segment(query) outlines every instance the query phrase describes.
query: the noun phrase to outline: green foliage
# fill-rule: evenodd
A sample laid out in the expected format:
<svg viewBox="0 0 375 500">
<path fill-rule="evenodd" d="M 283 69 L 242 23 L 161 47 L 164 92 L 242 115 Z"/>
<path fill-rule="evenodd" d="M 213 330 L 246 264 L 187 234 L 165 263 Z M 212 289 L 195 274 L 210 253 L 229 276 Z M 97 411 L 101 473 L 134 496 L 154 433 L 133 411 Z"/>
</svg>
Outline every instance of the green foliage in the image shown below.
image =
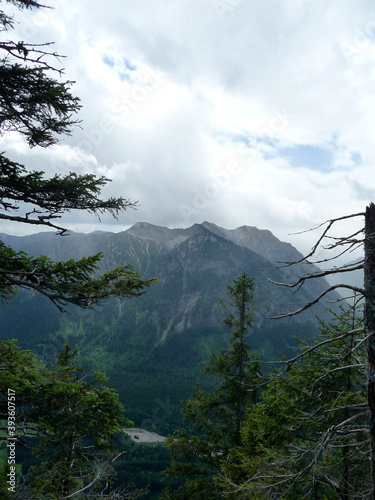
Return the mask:
<svg viewBox="0 0 375 500">
<path fill-rule="evenodd" d="M 0 363 L 1 415 L 7 415 L 6 399 L 8 387 L 17 394 L 17 446 L 31 446 L 38 460 L 17 489 L 17 498 L 59 499 L 79 490 L 93 490 L 107 482 L 113 473 L 113 436 L 131 422 L 122 417 L 123 409 L 116 393 L 103 384 L 107 379 L 99 372 L 91 382 L 79 377 L 80 368 L 75 364 L 76 353 L 66 344 L 58 357 L 54 368 L 42 366 L 30 352 L 20 350 L 13 341 L 5 341 L 0 344 Z M 70 93 L 73 82 L 58 81 L 54 76 L 63 73 L 52 64 L 62 56 L 49 50 L 50 43 L 32 44 L 9 40 L 0 42 L 0 49 L 4 57 L 0 58 L 0 134 L 16 132 L 32 147 L 49 147 L 57 143 L 61 135 L 69 135 L 79 122 L 74 116 L 80 108 L 79 99 Z M 87 309 L 110 297 L 139 297 L 155 280 L 143 281 L 131 265 L 123 265 L 99 274 L 99 264 L 103 257 L 102 253 L 76 260 L 70 259 L 65 262 L 55 262 L 45 256 L 31 257 L 21 250 L 16 251 L 0 240 L 0 299 L 7 304 L 21 288 L 36 291 L 46 297 L 63 312 L 70 303 Z M 0 220 L 53 228 L 62 236 L 68 231 L 57 222 L 64 213 L 74 210 L 82 210 L 98 215 L 109 213 L 116 218 L 120 212 L 137 205 L 123 198 L 101 199 L 101 191 L 109 179 L 90 174 L 78 175 L 73 172 L 48 178 L 43 171 L 30 171 L 27 167 L 8 158 L 5 152 L 0 153 Z M 5 4 L 11 4 L 19 8 L 48 8 L 36 0 L 6 0 Z M 0 9 L 0 31 L 13 30 L 15 20 Z M 131 493 L 128 497 L 135 498 L 137 494 Z"/>
<path fill-rule="evenodd" d="M 234 487 L 250 498 L 279 498 L 292 499 L 301 497 L 312 498 L 356 498 L 367 494 L 369 486 L 368 437 L 364 372 L 363 366 L 365 358 L 362 325 L 362 319 L 358 314 L 358 302 L 352 307 L 342 308 L 340 313 L 332 313 L 332 321 L 320 323 L 320 336 L 312 341 L 300 341 L 300 354 L 287 364 L 287 370 L 275 373 L 262 397 L 261 402 L 248 410 L 246 423 L 242 430 L 243 447 L 232 460 L 222 464 L 222 477 L 228 477 L 231 462 L 235 462 L 235 466 L 246 478 L 246 482 L 239 480 Z M 227 493 L 234 490 L 233 483 L 222 480 L 221 485 Z"/>
<path fill-rule="evenodd" d="M 184 405 L 182 412 L 192 427 L 178 430 L 166 440 L 172 452 L 172 462 L 166 474 L 180 483 L 163 491 L 163 498 L 238 498 L 269 499 L 321 498 L 330 499 L 368 498 L 370 489 L 370 465 L 368 459 L 369 447 L 364 369 L 365 351 L 360 301 L 356 300 L 353 306 L 341 307 L 337 312 L 330 311 L 331 320 L 319 322 L 320 330 L 319 336 L 311 340 L 299 341 L 299 354 L 285 362 L 286 369 L 271 373 L 266 384 L 260 384 L 256 358 L 249 356 L 246 348 L 241 352 L 243 329 L 251 324 L 253 309 L 240 307 L 244 304 L 251 305 L 253 301 L 252 294 L 245 296 L 240 280 L 227 290 L 236 300 L 230 301 L 234 311 L 223 321 L 232 331 L 230 347 L 212 355 L 204 371 L 217 377 L 217 386 L 211 394 L 196 386 L 193 394 Z M 247 288 L 251 292 L 251 284 L 247 281 Z M 246 369 L 241 371 L 241 361 Z M 259 394 L 262 385 L 266 388 Z M 242 275 L 242 285 L 246 282 Z"/>
<path fill-rule="evenodd" d="M 113 436 L 133 423 L 123 417 L 123 406 L 119 403 L 117 393 L 103 384 L 107 379 L 103 374 L 97 373 L 91 382 L 87 382 L 84 377 L 79 378 L 82 369 L 75 364 L 76 353 L 66 344 L 56 358 L 56 366 L 53 368 L 42 366 L 30 352 L 20 350 L 13 340 L 0 343 L 1 375 L 0 381 L 1 397 L 1 420 L 7 416 L 7 393 L 9 388 L 15 391 L 17 412 L 17 446 L 33 446 L 33 454 L 39 458 L 39 465 L 32 468 L 23 483 L 18 485 L 17 492 L 21 499 L 31 495 L 35 498 L 59 499 L 90 484 L 94 488 L 108 481 L 113 473 L 112 462 L 115 456 L 113 445 Z M 1 429 L 7 429 L 6 425 L 1 424 Z"/>
<path fill-rule="evenodd" d="M 158 496 L 165 485 L 161 473 L 170 463 L 170 452 L 164 443 L 137 443 L 124 434 L 118 434 L 114 441 L 117 448 L 126 451 L 114 464 L 116 474 L 113 483 L 115 489 L 117 485 L 133 483 L 136 488 L 143 490 L 148 488 L 149 494 L 146 498 L 158 498 Z"/>
<path fill-rule="evenodd" d="M 183 483 L 178 490 L 167 488 L 164 492 L 164 498 L 220 498 L 220 491 L 215 481 L 216 476 L 220 470 L 220 464 L 228 455 L 231 449 L 235 449 L 241 445 L 241 429 L 245 419 L 245 410 L 257 401 L 256 384 L 259 379 L 259 364 L 256 356 L 250 356 L 245 334 L 251 324 L 253 313 L 253 281 L 244 273 L 239 279 L 233 281 L 233 286 L 227 286 L 227 293 L 231 299 L 224 304 L 232 309 L 222 323 L 232 331 L 229 347 L 220 350 L 218 354 L 213 353 L 204 370 L 205 374 L 215 376 L 216 386 L 212 394 L 197 387 L 184 405 L 182 411 L 184 418 L 193 425 L 191 433 L 184 429 L 180 429 L 167 438 L 167 444 L 173 453 L 171 466 L 166 472 L 171 478 L 183 478 Z"/>
<path fill-rule="evenodd" d="M 80 108 L 79 99 L 70 95 L 70 88 L 73 82 L 59 82 L 47 75 L 48 70 L 55 70 L 47 61 L 52 57 L 56 58 L 58 54 L 46 52 L 44 48 L 52 44 L 28 44 L 22 41 L 14 42 L 10 40 L 0 42 L 0 49 L 6 54 L 0 61 L 0 131 L 16 131 L 22 135 L 31 147 L 38 145 L 43 147 L 47 147 L 56 143 L 60 134 L 70 134 L 72 127 L 80 122 L 71 118 Z M 20 9 L 34 7 L 39 9 L 44 5 L 32 0 L 5 0 Z M 13 18 L 1 10 L 0 15 L 1 31 L 8 31 L 14 28 Z M 22 61 L 22 65 L 16 61 Z"/>
<path fill-rule="evenodd" d="M 124 296 L 135 297 L 142 295 L 156 279 L 143 281 L 130 265 L 120 266 L 99 276 L 95 277 L 95 273 L 99 268 L 98 264 L 103 257 L 102 253 L 78 260 L 70 259 L 65 262 L 55 262 L 44 256 L 34 258 L 30 257 L 22 251 L 17 252 L 0 241 L 0 296 L 3 301 L 7 301 L 16 294 L 18 288 L 34 289 L 44 295 L 62 310 L 69 303 L 84 307 L 90 307 L 112 296 L 120 297 Z"/>
<path fill-rule="evenodd" d="M 75 209 L 80 209 L 96 214 L 101 214 L 108 211 L 116 218 L 127 202 L 122 198 L 117 199 L 101 200 L 99 196 L 101 190 L 110 180 L 102 176 L 98 178 L 91 174 L 78 175 L 72 172 L 63 176 L 57 174 L 50 178 L 44 179 L 44 172 L 38 171 L 28 172 L 23 165 L 13 162 L 0 154 L 0 183 L 5 196 L 1 203 L 7 211 L 11 210 L 20 211 L 16 203 L 21 201 L 35 205 L 51 214 L 56 218 L 58 214 Z M 30 214 L 25 219 L 17 220 L 28 224 L 41 223 L 40 219 L 36 220 L 31 219 Z M 48 218 L 42 217 L 42 221 L 46 222 Z M 5 198 L 9 200 L 5 203 Z"/>
<path fill-rule="evenodd" d="M 59 82 L 49 73 L 57 71 L 50 63 L 50 59 L 58 57 L 57 53 L 50 53 L 46 49 L 50 44 L 37 45 L 20 42 L 0 42 L 0 48 L 6 55 L 0 61 L 0 135 L 10 131 L 19 133 L 30 146 L 48 147 L 56 143 L 61 135 L 70 134 L 73 127 L 80 122 L 72 117 L 80 108 L 79 99 L 71 95 L 70 89 L 73 82 Z M 154 280 L 143 281 L 131 266 L 122 266 L 97 277 L 98 263 L 102 258 L 101 254 L 76 261 L 60 262 L 55 263 L 43 256 L 32 259 L 22 252 L 16 252 L 0 241 L 0 300 L 8 302 L 20 287 L 36 291 L 46 296 L 62 310 L 65 305 L 70 303 L 87 308 L 112 296 L 140 296 Z M 51 227 L 63 235 L 68 230 L 55 222 L 66 212 L 73 210 L 82 210 L 98 215 L 109 212 L 116 219 L 119 213 L 136 205 L 123 198 L 111 198 L 105 201 L 100 198 L 101 189 L 107 184 L 108 179 L 90 174 L 81 175 L 71 172 L 64 176 L 56 175 L 46 179 L 43 171 L 29 171 L 25 166 L 8 159 L 2 151 L 0 155 L 0 219 L 12 222 Z M 45 6 L 33 0 L 7 0 L 21 9 L 32 7 L 40 8 Z M 13 29 L 13 19 L 0 10 L 0 23 L 3 31 Z"/>
<path fill-rule="evenodd" d="M 36 146 L 48 147 L 56 143 L 56 135 L 70 133 L 72 126 L 79 122 L 72 119 L 72 114 L 79 109 L 79 99 L 70 95 L 70 87 L 73 82 L 60 83 L 46 75 L 46 68 L 30 67 L 25 67 L 18 64 L 11 64 L 6 58 L 0 61 L 0 105 L 2 112 L 0 126 L 5 131 L 15 131 L 20 133 L 27 141 L 31 147 Z"/>
</svg>

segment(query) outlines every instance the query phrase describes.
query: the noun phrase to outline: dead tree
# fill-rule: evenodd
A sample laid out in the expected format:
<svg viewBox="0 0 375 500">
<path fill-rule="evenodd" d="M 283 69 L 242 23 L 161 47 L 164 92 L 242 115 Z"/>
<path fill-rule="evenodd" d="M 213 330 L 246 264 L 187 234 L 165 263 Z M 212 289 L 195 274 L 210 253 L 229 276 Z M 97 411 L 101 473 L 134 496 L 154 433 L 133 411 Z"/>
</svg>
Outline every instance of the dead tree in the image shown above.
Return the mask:
<svg viewBox="0 0 375 500">
<path fill-rule="evenodd" d="M 370 451 L 371 469 L 372 499 L 375 500 L 375 206 L 372 202 L 366 209 L 365 221 L 364 270 L 365 306 L 365 332 L 367 341 L 366 345 L 367 361 L 366 371 L 367 379 L 368 403 L 369 418 L 370 438 Z"/>
<path fill-rule="evenodd" d="M 324 229 L 310 253 L 297 262 L 282 263 L 282 266 L 288 266 L 302 262 L 310 264 L 325 265 L 329 263 L 329 269 L 313 272 L 300 277 L 296 282 L 291 284 L 281 283 L 277 284 L 298 290 L 307 280 L 345 273 L 360 269 L 364 269 L 364 284 L 363 288 L 358 287 L 347 284 L 344 279 L 342 283 L 330 286 L 320 295 L 296 311 L 283 313 L 275 318 L 289 317 L 301 313 L 319 301 L 333 290 L 348 290 L 352 292 L 361 294 L 364 298 L 364 335 L 366 343 L 366 368 L 368 421 L 370 438 L 371 492 L 369 498 L 375 500 L 375 205 L 371 202 L 364 212 L 353 214 L 327 221 L 317 227 Z M 331 236 L 330 232 L 333 226 L 342 221 L 358 217 L 364 218 L 364 223 L 360 229 L 349 235 L 340 237 Z M 347 264 L 336 267 L 331 264 L 332 261 L 354 250 L 360 246 L 363 247 L 364 259 L 354 264 Z M 319 260 L 312 261 L 320 248 L 332 251 L 335 255 Z"/>
</svg>

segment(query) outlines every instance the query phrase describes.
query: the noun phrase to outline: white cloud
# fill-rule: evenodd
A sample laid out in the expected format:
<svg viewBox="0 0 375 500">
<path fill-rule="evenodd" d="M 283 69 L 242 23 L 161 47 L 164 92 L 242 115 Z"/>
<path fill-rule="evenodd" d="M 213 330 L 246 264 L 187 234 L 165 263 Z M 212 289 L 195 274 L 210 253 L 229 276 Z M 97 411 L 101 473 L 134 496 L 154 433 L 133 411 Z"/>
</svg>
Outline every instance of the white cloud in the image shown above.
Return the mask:
<svg viewBox="0 0 375 500">
<path fill-rule="evenodd" d="M 46 152 L 28 152 L 15 140 L 6 143 L 17 158 L 25 158 L 35 166 L 40 158 L 46 167 L 56 171 L 73 169 L 107 175 L 114 180 L 103 192 L 141 201 L 138 212 L 128 212 L 116 223 L 104 217 L 100 229 L 120 230 L 138 220 L 172 226 L 209 220 L 230 228 L 245 224 L 271 229 L 280 239 L 289 240 L 289 233 L 305 229 L 326 219 L 354 211 L 363 211 L 373 192 L 375 101 L 373 90 L 375 82 L 375 11 L 368 0 L 301 1 L 284 0 L 227 2 L 228 10 L 220 10 L 214 0 L 137 1 L 121 0 L 71 2 L 58 0 L 56 9 L 44 17 L 38 12 L 21 13 L 20 18 L 27 19 L 18 29 L 23 38 L 34 42 L 56 40 L 56 50 L 68 56 L 64 63 L 67 78 L 77 81 L 73 91 L 82 99 L 83 130 L 78 130 L 57 149 Z M 318 146 L 332 151 L 332 165 L 325 171 L 288 164 L 280 149 L 302 145 Z M 94 229 L 98 221 L 76 214 L 71 220 L 74 228 Z M 237 162 L 242 171 L 216 187 L 231 162 Z M 306 248 L 313 239 L 308 233 L 292 244 Z M 200 196 L 207 196 L 198 209 L 193 204 Z M 181 204 L 192 209 L 189 218 L 181 208 Z"/>
</svg>

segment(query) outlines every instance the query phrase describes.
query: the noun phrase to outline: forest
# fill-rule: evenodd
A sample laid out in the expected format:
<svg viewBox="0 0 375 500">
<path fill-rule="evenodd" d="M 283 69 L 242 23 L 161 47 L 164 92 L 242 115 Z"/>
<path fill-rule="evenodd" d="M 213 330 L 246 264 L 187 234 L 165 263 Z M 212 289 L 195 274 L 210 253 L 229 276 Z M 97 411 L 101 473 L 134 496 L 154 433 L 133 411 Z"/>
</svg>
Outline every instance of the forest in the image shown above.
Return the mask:
<svg viewBox="0 0 375 500">
<path fill-rule="evenodd" d="M 10 337 L 0 340 L 0 490 L 3 500 L 121 499 L 151 498 L 178 499 L 254 498 L 288 499 L 303 498 L 348 499 L 375 498 L 375 243 L 375 207 L 371 202 L 364 212 L 332 219 L 322 226 L 315 247 L 299 261 L 280 263 L 280 268 L 313 263 L 314 268 L 290 284 L 271 279 L 274 289 L 286 287 L 299 292 L 307 282 L 364 269 L 364 287 L 340 283 L 328 286 L 295 310 L 280 312 L 279 319 L 295 317 L 313 307 L 326 295 L 334 298 L 331 306 L 309 331 L 287 322 L 288 333 L 298 333 L 284 358 L 268 360 L 254 349 L 251 333 L 259 322 L 259 311 L 271 298 L 245 270 L 225 284 L 221 293 L 226 296 L 216 305 L 224 314 L 216 329 L 209 326 L 210 337 L 205 344 L 198 327 L 191 328 L 192 336 L 182 347 L 177 336 L 172 342 L 177 356 L 187 355 L 194 339 L 202 346 L 203 368 L 197 383 L 178 408 L 166 398 L 150 418 L 148 413 L 133 414 L 151 431 L 165 434 L 165 442 L 139 444 L 124 431 L 134 425 L 124 403 L 106 375 L 94 366 L 103 352 L 92 350 L 89 365 L 82 367 L 83 354 L 67 342 L 46 361 Z M 0 296 L 4 310 L 21 297 L 17 307 L 25 303 L 23 289 L 43 298 L 61 315 L 75 308 L 88 312 L 112 300 L 121 311 L 123 299 L 132 303 L 151 296 L 161 276 L 141 276 L 132 263 L 102 269 L 105 258 L 102 252 L 85 257 L 54 260 L 44 255 L 30 255 L 0 239 Z M 81 102 L 71 94 L 72 81 L 61 82 L 62 70 L 55 66 L 62 56 L 49 45 L 9 40 L 0 42 L 3 53 L 0 66 L 0 132 L 19 134 L 30 148 L 50 148 L 80 124 L 75 117 Z M 138 204 L 122 197 L 101 198 L 109 179 L 88 173 L 47 176 L 44 171 L 31 169 L 0 152 L 0 220 L 53 229 L 57 238 L 68 238 L 68 228 L 60 221 L 64 213 L 86 212 L 99 216 L 109 214 L 115 219 Z M 232 261 L 241 262 L 251 251 L 207 232 L 207 223 L 194 240 L 209 261 L 215 251 L 220 263 L 229 247 Z M 327 238 L 326 250 L 348 253 L 354 248 L 363 248 L 364 260 L 336 266 L 330 257 L 328 271 L 314 267 L 324 262 L 315 255 Z M 341 220 L 357 218 L 364 220 L 364 227 L 353 234 L 330 237 L 330 229 Z M 158 358 L 148 368 L 157 385 L 158 370 L 169 370 L 161 342 Z M 46 8 L 36 0 L 6 0 L 4 4 L 22 10 Z M 0 9 L 1 32 L 9 34 L 14 28 L 14 16 Z M 169 261 L 171 275 L 191 241 Z M 134 352 L 150 339 L 132 337 Z M 207 301 L 200 312 L 203 321 L 208 314 Z M 194 284 L 205 285 L 201 275 L 195 275 Z M 222 346 L 211 340 L 219 330 Z M 124 341 L 120 335 L 113 351 L 119 350 Z M 135 309 L 137 318 L 147 316 L 147 311 Z M 179 366 L 183 378 L 194 373 Z M 135 318 L 129 317 L 129 329 L 136 326 Z M 170 297 L 177 294 L 177 288 L 167 290 Z M 141 363 L 141 356 L 129 360 L 135 364 Z M 275 266 L 274 276 L 285 277 Z M 161 407 L 167 417 L 157 417 Z M 258 342 L 263 330 L 258 326 Z"/>
</svg>

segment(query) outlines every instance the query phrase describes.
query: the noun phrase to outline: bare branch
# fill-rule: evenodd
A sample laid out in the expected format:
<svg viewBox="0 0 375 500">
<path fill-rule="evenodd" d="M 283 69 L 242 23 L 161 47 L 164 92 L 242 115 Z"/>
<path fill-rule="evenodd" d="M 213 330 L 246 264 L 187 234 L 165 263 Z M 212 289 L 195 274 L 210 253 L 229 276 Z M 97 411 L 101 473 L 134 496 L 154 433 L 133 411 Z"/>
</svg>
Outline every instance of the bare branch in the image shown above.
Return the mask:
<svg viewBox="0 0 375 500">
<path fill-rule="evenodd" d="M 295 288 L 299 289 L 303 285 L 305 281 L 309 279 L 325 277 L 326 276 L 340 273 L 349 272 L 356 270 L 364 269 L 364 263 L 362 262 L 355 264 L 350 264 L 344 265 L 340 267 L 327 270 L 323 271 L 317 271 L 307 275 L 301 277 L 295 282 L 291 284 L 281 283 L 268 278 L 268 281 L 278 285 L 291 288 Z"/>
<path fill-rule="evenodd" d="M 60 226 L 54 224 L 47 220 L 46 221 L 46 217 L 40 217 L 37 219 L 31 219 L 26 216 L 26 217 L 6 215 L 0 213 L 0 219 L 9 220 L 13 222 L 18 222 L 25 223 L 33 225 L 42 225 L 54 228 L 58 231 L 58 234 L 62 235 L 68 231 L 67 229 Z M 62 216 L 56 216 L 56 215 L 50 218 L 59 218 Z"/>
<path fill-rule="evenodd" d="M 333 285 L 328 288 L 317 297 L 313 300 L 309 302 L 299 309 L 293 312 L 285 313 L 278 316 L 271 317 L 270 319 L 279 319 L 294 316 L 308 309 L 319 301 L 323 297 L 330 292 L 337 289 L 341 288 L 348 289 L 361 294 L 365 296 L 365 290 L 357 287 L 344 284 L 340 284 L 336 285 Z M 292 285 L 274 282 L 275 281 L 269 280 L 272 282 L 282 286 L 291 287 Z"/>
<path fill-rule="evenodd" d="M 314 255 L 316 251 L 319 247 L 322 241 L 327 235 L 329 231 L 334 224 L 339 221 L 357 217 L 361 216 L 364 217 L 366 212 L 359 212 L 361 213 L 352 214 L 333 219 L 328 220 L 325 222 L 320 224 L 315 227 L 305 231 L 298 232 L 292 234 L 302 234 L 316 230 L 322 227 L 327 224 L 327 226 L 311 250 L 307 255 L 303 257 L 299 260 L 285 264 L 289 265 L 293 265 L 299 263 L 301 263 Z"/>
<path fill-rule="evenodd" d="M 76 497 L 86 491 L 90 489 L 108 473 L 107 469 L 103 470 L 103 467 L 101 467 L 92 481 L 87 485 L 71 494 L 62 498 L 67 499 L 68 499 Z"/>
<path fill-rule="evenodd" d="M 55 44 L 52 42 L 48 42 L 41 44 L 35 44 L 25 43 L 22 41 L 18 42 L 10 41 L 0 42 L 0 49 L 4 50 L 11 56 L 17 59 L 37 64 L 42 66 L 50 70 L 55 71 L 62 75 L 65 70 L 56 68 L 45 61 L 44 58 L 48 57 L 52 57 L 56 59 L 60 62 L 60 59 L 67 57 L 55 52 L 47 52 L 41 49 Z"/>
<path fill-rule="evenodd" d="M 348 369 L 359 368 L 364 368 L 364 363 L 357 363 L 359 364 L 351 365 L 341 366 L 337 368 L 329 370 L 320 377 L 314 381 L 312 389 L 312 392 L 314 392 L 316 384 L 328 376 L 336 372 Z"/>
<path fill-rule="evenodd" d="M 263 362 L 265 364 L 286 364 L 289 370 L 294 363 L 303 357 L 308 355 L 315 350 L 329 343 L 338 341 L 348 336 L 363 332 L 363 328 L 359 328 L 357 329 L 349 330 L 338 336 L 333 337 L 320 342 L 309 348 L 295 357 L 288 360 L 281 361 L 277 361 Z"/>
</svg>

